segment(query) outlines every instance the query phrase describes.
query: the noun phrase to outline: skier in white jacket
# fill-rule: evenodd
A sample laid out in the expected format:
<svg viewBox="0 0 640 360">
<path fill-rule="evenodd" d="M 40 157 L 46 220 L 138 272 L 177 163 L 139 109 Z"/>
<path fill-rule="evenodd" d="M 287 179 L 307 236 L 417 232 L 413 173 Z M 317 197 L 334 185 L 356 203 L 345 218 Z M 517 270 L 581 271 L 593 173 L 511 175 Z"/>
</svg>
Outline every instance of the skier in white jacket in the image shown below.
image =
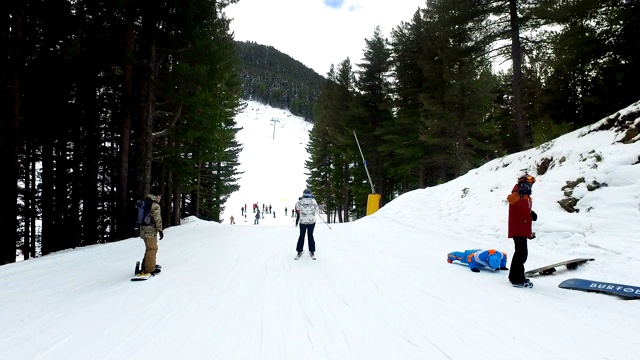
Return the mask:
<svg viewBox="0 0 640 360">
<path fill-rule="evenodd" d="M 304 189 L 302 198 L 296 203 L 296 209 L 300 209 L 300 219 L 299 223 L 300 233 L 297 243 L 296 250 L 299 256 L 301 255 L 304 246 L 305 232 L 307 233 L 309 251 L 311 256 L 314 257 L 315 247 L 315 243 L 313 234 L 316 221 L 316 214 L 318 210 L 318 205 L 311 192 L 309 189 Z"/>
</svg>

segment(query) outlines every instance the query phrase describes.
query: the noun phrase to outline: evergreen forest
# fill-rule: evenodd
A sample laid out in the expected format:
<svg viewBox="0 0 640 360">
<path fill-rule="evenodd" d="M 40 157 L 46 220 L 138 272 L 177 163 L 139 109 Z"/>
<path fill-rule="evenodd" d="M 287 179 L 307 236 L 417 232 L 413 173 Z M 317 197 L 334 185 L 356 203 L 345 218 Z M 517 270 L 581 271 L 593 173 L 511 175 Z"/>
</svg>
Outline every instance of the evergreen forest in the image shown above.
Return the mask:
<svg viewBox="0 0 640 360">
<path fill-rule="evenodd" d="M 6 2 L 0 30 L 2 41 L 2 100 L 0 107 L 0 166 L 2 170 L 0 200 L 0 264 L 15 262 L 17 249 L 25 259 L 75 247 L 121 240 L 136 235 L 136 201 L 149 192 L 152 186 L 160 186 L 163 194 L 161 205 L 164 228 L 177 225 L 184 216 L 194 215 L 204 219 L 217 220 L 227 197 L 238 188 L 237 160 L 241 147 L 236 141 L 235 115 L 242 109 L 238 56 L 223 8 L 238 0 L 137 1 L 81 0 L 24 0 Z"/>
<path fill-rule="evenodd" d="M 288 109 L 293 114 L 304 118 L 310 122 L 313 115 L 313 106 L 321 92 L 326 79 L 298 61 L 270 46 L 261 45 L 254 42 L 236 42 L 240 64 L 240 76 L 242 83 L 242 98 L 246 100 L 254 100 L 277 108 Z"/>
<path fill-rule="evenodd" d="M 309 184 L 317 198 L 328 210 L 331 221 L 341 222 L 366 216 L 368 194 L 375 193 L 381 196 L 381 206 L 405 192 L 447 182 L 497 157 L 538 146 L 567 132 L 593 123 L 639 100 L 640 68 L 640 53 L 634 50 L 640 48 L 640 2 L 626 0 L 426 0 L 425 5 L 409 19 L 396 26 L 388 38 L 377 28 L 366 42 L 362 58 L 354 62 L 348 58 L 331 67 L 327 74 L 328 80 L 315 104 L 307 167 L 310 173 Z"/>
<path fill-rule="evenodd" d="M 233 118 L 243 109 L 243 98 L 286 109 L 314 123 L 308 146 L 309 185 L 328 213 L 327 222 L 351 221 L 365 215 L 368 194 L 374 192 L 382 196 L 382 205 L 408 191 L 447 182 L 496 157 L 538 146 L 564 133 L 592 123 L 640 99 L 636 86 L 640 81 L 640 2 L 627 0 L 430 0 L 387 35 L 374 28 L 360 59 L 348 59 L 331 66 L 324 78 L 275 48 L 234 40 L 223 9 L 239 0 L 140 1 L 136 0 L 25 0 L 7 2 L 0 27 L 2 99 L 0 107 L 0 264 L 14 262 L 18 251 L 26 259 L 69 248 L 116 241 L 135 236 L 135 203 L 155 185 L 163 189 L 162 214 L 165 227 L 177 225 L 186 215 L 218 221 L 228 195 L 238 189 L 238 155 L 242 149 L 235 136 L 239 130 Z"/>
</svg>

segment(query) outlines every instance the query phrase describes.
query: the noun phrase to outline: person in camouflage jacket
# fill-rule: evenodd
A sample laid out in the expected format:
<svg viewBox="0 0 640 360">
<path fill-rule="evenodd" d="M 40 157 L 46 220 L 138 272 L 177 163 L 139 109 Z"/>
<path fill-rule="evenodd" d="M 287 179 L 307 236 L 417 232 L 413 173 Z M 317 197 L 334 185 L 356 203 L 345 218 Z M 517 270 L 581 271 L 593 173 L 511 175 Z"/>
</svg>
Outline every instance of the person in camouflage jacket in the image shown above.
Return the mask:
<svg viewBox="0 0 640 360">
<path fill-rule="evenodd" d="M 151 193 L 144 197 L 152 202 L 150 210 L 150 213 L 152 221 L 149 225 L 140 225 L 140 237 L 145 241 L 145 251 L 142 270 L 147 273 L 156 273 L 160 271 L 156 268 L 156 257 L 158 250 L 158 234 L 161 241 L 164 237 L 163 233 L 160 203 L 162 194 L 160 187 L 156 186 L 152 186 Z"/>
</svg>

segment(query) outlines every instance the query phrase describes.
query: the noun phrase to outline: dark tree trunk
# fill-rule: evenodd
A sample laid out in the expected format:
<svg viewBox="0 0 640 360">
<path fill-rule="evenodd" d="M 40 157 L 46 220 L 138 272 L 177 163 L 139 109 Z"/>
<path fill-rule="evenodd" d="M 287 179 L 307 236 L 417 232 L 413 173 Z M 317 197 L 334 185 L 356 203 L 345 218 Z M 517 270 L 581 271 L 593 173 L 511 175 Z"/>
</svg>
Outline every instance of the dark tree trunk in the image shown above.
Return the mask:
<svg viewBox="0 0 640 360">
<path fill-rule="evenodd" d="M 38 147 L 36 144 L 32 144 L 30 151 L 32 155 L 32 161 L 28 163 L 30 168 L 31 176 L 30 178 L 31 182 L 31 187 L 32 191 L 31 195 L 33 200 L 31 204 L 30 213 L 30 221 L 31 233 L 32 235 L 30 249 L 31 257 L 36 257 L 37 239 L 39 235 L 37 233 L 36 220 L 38 217 L 37 206 L 37 202 L 38 194 L 36 181 L 37 177 L 36 160 L 37 162 L 38 156 L 37 151 Z M 32 140 L 32 143 L 36 142 Z"/>
<path fill-rule="evenodd" d="M 162 205 L 163 227 L 165 228 L 169 227 L 172 218 L 171 213 L 172 202 L 171 200 L 172 196 L 173 184 L 173 172 L 167 170 L 163 163 L 161 167 L 161 172 L 164 176 L 164 184 L 167 185 L 163 188 Z"/>
<path fill-rule="evenodd" d="M 31 209 L 32 205 L 33 194 L 36 192 L 31 187 L 32 182 L 31 179 L 31 171 L 30 171 L 32 160 L 31 145 L 33 144 L 29 141 L 25 141 L 25 146 L 24 150 L 25 158 L 23 166 L 24 170 L 24 207 L 23 211 L 24 231 L 22 250 L 24 260 L 28 260 L 30 256 L 31 251 L 30 247 L 32 243 L 32 238 L 34 234 L 30 232 L 30 220 L 33 213 Z"/>
<path fill-rule="evenodd" d="M 44 255 L 55 251 L 54 240 L 56 236 L 54 229 L 55 223 L 53 219 L 55 211 L 54 206 L 54 185 L 55 178 L 54 173 L 53 140 L 48 139 L 44 143 L 42 149 L 42 184 L 41 207 L 42 226 L 41 231 L 41 254 Z"/>
<path fill-rule="evenodd" d="M 54 221 L 55 237 L 49 240 L 55 240 L 54 251 L 58 251 L 75 247 L 75 240 L 69 231 L 67 222 L 69 214 L 69 207 L 68 190 L 67 192 L 69 174 L 68 173 L 68 158 L 67 139 L 68 135 L 66 131 L 62 131 L 59 139 L 55 144 L 55 161 L 54 202 L 55 206 L 54 217 Z"/>
<path fill-rule="evenodd" d="M 155 110 L 155 96 L 152 87 L 154 78 L 151 74 L 148 82 L 146 82 L 146 86 L 143 106 L 144 110 L 141 115 L 141 122 L 139 130 L 140 135 L 139 150 L 138 175 L 138 197 L 142 197 L 150 191 L 151 183 L 151 176 L 153 156 L 153 114 Z M 151 55 L 151 60 L 155 55 Z M 151 52 L 154 54 L 155 50 Z"/>
<path fill-rule="evenodd" d="M 201 177 L 202 169 L 201 171 L 202 163 L 198 161 L 197 167 L 197 171 L 196 190 L 192 191 L 192 201 L 193 215 L 197 217 L 201 216 L 200 215 L 200 211 L 199 209 L 200 199 Z"/>
<path fill-rule="evenodd" d="M 349 219 L 350 191 L 349 178 L 350 180 L 349 173 L 349 169 L 348 162 L 345 162 L 343 168 L 342 177 L 343 181 L 342 188 L 342 197 L 340 205 L 338 207 L 338 222 L 342 223 L 347 221 Z"/>
<path fill-rule="evenodd" d="M 20 61 L 21 29 L 21 16 L 18 9 L 14 9 L 10 34 L 12 38 L 11 55 L 12 59 L 7 71 L 10 90 L 2 91 L 3 110 L 0 114 L 2 118 L 1 124 L 0 151 L 0 169 L 2 169 L 2 176 L 0 176 L 0 210 L 0 265 L 15 262 L 16 258 L 16 247 L 18 239 L 17 231 L 18 227 L 17 219 L 18 211 L 17 199 L 18 195 L 17 185 L 18 179 L 18 133 L 19 123 L 20 81 L 18 68 Z"/>
<path fill-rule="evenodd" d="M 426 172 L 427 166 L 425 165 L 426 161 L 427 160 L 423 157 L 420 162 L 418 172 L 419 172 L 418 179 L 418 188 L 423 189 L 426 187 L 427 180 L 426 177 L 427 177 Z"/>
<path fill-rule="evenodd" d="M 64 220 L 65 237 L 70 240 L 65 249 L 69 246 L 73 247 L 82 246 L 82 236 L 83 232 L 80 224 L 81 216 L 85 216 L 81 210 L 81 204 L 83 196 L 82 190 L 83 178 L 81 169 L 87 164 L 84 161 L 83 126 L 77 129 L 74 129 L 70 135 L 70 143 L 74 145 L 68 149 L 69 153 L 67 156 L 70 160 L 68 164 L 67 187 L 67 192 L 65 210 L 65 222 Z M 83 116 L 74 110 L 73 115 L 77 117 L 77 121 L 83 121 Z M 76 119 L 69 119 L 73 121 Z"/>
<path fill-rule="evenodd" d="M 105 213 L 110 217 L 105 222 L 113 229 L 117 228 L 116 219 L 118 218 L 117 195 L 113 180 L 105 184 L 106 188 L 103 193 L 107 198 Z M 115 146 L 111 148 L 110 158 L 112 161 L 110 168 L 112 171 L 111 175 L 115 178 L 117 177 L 118 161 L 118 150 Z M 108 235 L 107 242 L 111 242 L 118 239 L 115 231 L 112 230 Z M 117 142 L 115 132 L 111 132 L 110 141 L 115 144 Z"/>
<path fill-rule="evenodd" d="M 147 64 L 145 73 L 146 77 L 142 83 L 142 98 L 140 115 L 139 140 L 138 146 L 139 150 L 138 177 L 138 196 L 141 197 L 150 191 L 151 184 L 153 153 L 153 127 L 154 123 L 153 119 L 155 112 L 156 102 L 155 85 L 161 61 L 158 57 L 156 45 L 156 38 L 157 15 L 153 6 L 147 5 L 143 7 L 143 37 L 142 46 L 145 60 Z"/>
<path fill-rule="evenodd" d="M 526 133 L 526 126 L 523 112 L 522 95 L 522 58 L 519 29 L 519 19 L 517 10 L 517 0 L 509 0 L 510 25 L 511 31 L 511 54 L 513 65 L 513 77 L 512 81 L 513 91 L 513 108 L 515 119 L 516 134 L 518 139 L 518 144 L 521 150 L 526 149 L 529 145 Z"/>
<path fill-rule="evenodd" d="M 171 224 L 172 226 L 176 226 L 180 225 L 181 213 L 180 209 L 181 199 L 180 185 L 179 184 L 178 176 L 174 172 L 173 179 L 173 195 L 172 199 L 173 203 L 173 218 Z"/>
<path fill-rule="evenodd" d="M 98 202 L 98 190 L 97 186 L 98 182 L 97 157 L 99 142 L 98 129 L 99 115 L 96 102 L 97 90 L 97 73 L 91 70 L 86 76 L 87 81 L 84 93 L 84 126 L 83 153 L 84 165 L 82 169 L 82 235 L 82 245 L 90 245 L 98 243 L 98 212 L 97 208 Z"/>
<path fill-rule="evenodd" d="M 125 42 L 123 72 L 122 103 L 122 114 L 120 130 L 120 159 L 119 178 L 117 190 L 118 195 L 117 202 L 118 216 L 116 229 L 118 239 L 122 239 L 127 238 L 131 234 L 128 219 L 130 214 L 129 207 L 129 189 L 128 185 L 130 141 L 131 125 L 132 93 L 133 67 L 135 27 L 134 0 L 127 1 L 126 9 Z"/>
</svg>

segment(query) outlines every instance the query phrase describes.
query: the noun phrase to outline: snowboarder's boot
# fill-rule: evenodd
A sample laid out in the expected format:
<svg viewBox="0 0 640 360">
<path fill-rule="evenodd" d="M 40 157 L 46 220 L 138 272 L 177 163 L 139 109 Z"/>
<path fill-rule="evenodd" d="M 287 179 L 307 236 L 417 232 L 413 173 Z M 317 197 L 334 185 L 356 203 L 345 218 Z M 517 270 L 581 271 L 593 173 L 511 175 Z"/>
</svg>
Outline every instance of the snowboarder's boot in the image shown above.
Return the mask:
<svg viewBox="0 0 640 360">
<path fill-rule="evenodd" d="M 531 288 L 533 287 L 533 283 L 528 279 L 524 279 L 526 280 L 524 282 L 516 283 L 511 282 L 514 287 L 525 288 Z"/>
<path fill-rule="evenodd" d="M 160 265 L 156 265 L 155 269 L 150 273 L 155 276 L 157 274 L 161 272 L 161 267 Z"/>
</svg>

